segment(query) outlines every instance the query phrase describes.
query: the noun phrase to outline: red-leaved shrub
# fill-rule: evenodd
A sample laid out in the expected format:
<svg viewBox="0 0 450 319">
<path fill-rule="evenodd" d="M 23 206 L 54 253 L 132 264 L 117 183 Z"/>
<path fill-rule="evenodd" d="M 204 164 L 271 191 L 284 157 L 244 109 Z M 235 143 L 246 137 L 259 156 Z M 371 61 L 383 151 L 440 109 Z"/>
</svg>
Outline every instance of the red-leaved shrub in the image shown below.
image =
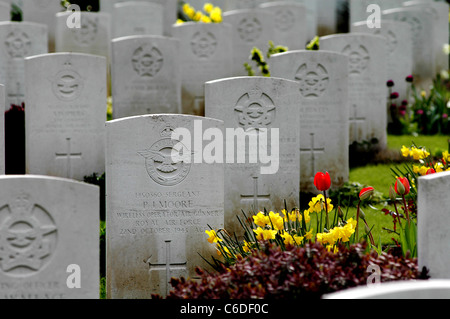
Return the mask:
<svg viewBox="0 0 450 319">
<path fill-rule="evenodd" d="M 293 247 L 284 251 L 274 245 L 267 245 L 260 250 L 256 250 L 247 258 L 238 260 L 234 265 L 228 268 L 224 266 L 221 271 L 212 273 L 197 269 L 200 280 L 172 279 L 171 283 L 174 288 L 166 298 L 171 299 L 248 299 L 252 298 L 267 299 L 305 298 L 319 298 L 324 294 L 366 284 L 371 273 L 367 270 L 370 265 L 379 265 L 381 272 L 381 282 L 416 279 L 428 279 L 427 270 L 419 271 L 416 259 L 403 258 L 403 256 L 385 253 L 379 256 L 373 251 L 368 253 L 364 244 L 353 245 L 349 247 L 341 246 L 338 253 L 328 252 L 322 245 L 312 244 L 305 247 Z M 161 296 L 152 296 L 157 299 Z"/>
</svg>

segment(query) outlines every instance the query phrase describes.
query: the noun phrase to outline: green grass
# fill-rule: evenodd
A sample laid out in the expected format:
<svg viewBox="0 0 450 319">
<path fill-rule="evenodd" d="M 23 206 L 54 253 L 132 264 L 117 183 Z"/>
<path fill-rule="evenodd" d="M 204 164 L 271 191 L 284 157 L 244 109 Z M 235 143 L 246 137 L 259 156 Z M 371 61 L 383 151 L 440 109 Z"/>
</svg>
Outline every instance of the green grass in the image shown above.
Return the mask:
<svg viewBox="0 0 450 319">
<path fill-rule="evenodd" d="M 399 136 L 393 135 L 388 135 L 388 148 L 395 150 L 400 150 L 403 145 L 410 147 L 413 142 L 418 146 L 422 146 L 427 148 L 431 154 L 435 154 L 449 149 L 449 144 L 450 136 L 442 135 L 435 135 L 431 136 L 425 135 L 412 136 L 408 135 L 403 135 Z"/>
<path fill-rule="evenodd" d="M 380 164 L 376 165 L 368 165 L 363 167 L 351 168 L 349 178 L 350 182 L 357 182 L 365 186 L 372 186 L 377 191 L 381 193 L 387 198 L 389 194 L 389 186 L 395 184 L 395 178 L 391 170 L 396 164 Z M 409 147 L 413 142 L 418 146 L 422 146 L 427 148 L 431 154 L 440 156 L 441 152 L 449 148 L 448 141 L 450 137 L 441 135 L 431 136 L 405 136 L 407 135 L 400 136 L 388 135 L 388 149 L 400 151 L 402 145 Z M 363 209 L 370 227 L 374 226 L 373 233 L 376 243 L 380 237 L 383 244 L 392 242 L 391 238 L 397 236 L 384 229 L 392 229 L 393 225 L 391 216 L 386 216 L 381 210 L 385 204 L 381 203 Z M 350 214 L 356 215 L 356 207 L 350 209 Z M 364 228 L 362 228 L 359 233 L 364 234 Z M 391 206 L 386 206 L 386 208 L 393 210 Z"/>
</svg>

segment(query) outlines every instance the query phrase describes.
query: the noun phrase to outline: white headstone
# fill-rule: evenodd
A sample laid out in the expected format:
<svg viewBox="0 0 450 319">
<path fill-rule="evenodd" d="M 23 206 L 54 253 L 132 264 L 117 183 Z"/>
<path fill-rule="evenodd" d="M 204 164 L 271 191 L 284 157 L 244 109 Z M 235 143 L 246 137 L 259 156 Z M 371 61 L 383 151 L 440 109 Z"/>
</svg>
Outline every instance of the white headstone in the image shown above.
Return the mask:
<svg viewBox="0 0 450 319">
<path fill-rule="evenodd" d="M 314 37 L 318 35 L 318 26 L 319 8 L 318 1 L 316 0 L 292 0 L 290 1 L 295 2 L 301 4 L 302 4 L 306 7 L 307 11 L 307 18 L 306 16 L 307 24 L 307 41 L 311 41 Z"/>
<path fill-rule="evenodd" d="M 182 80 L 182 113 L 195 115 L 204 116 L 204 82 L 232 76 L 233 61 L 232 32 L 232 27 L 224 23 L 214 24 L 196 23 L 192 22 L 174 26 L 172 33 L 174 37 L 180 39 L 180 52 L 184 53 L 180 56 Z"/>
<path fill-rule="evenodd" d="M 177 16 L 178 0 L 100 0 L 100 8 L 101 12 L 108 13 L 112 14 L 114 6 L 114 4 L 131 1 L 136 1 L 154 3 L 159 4 L 164 6 L 164 36 L 171 36 L 171 31 L 172 25 L 177 21 Z"/>
<path fill-rule="evenodd" d="M 163 18 L 164 12 L 164 8 L 161 4 L 139 1 L 132 1 L 128 2 L 114 4 L 112 26 L 112 34 L 113 38 L 135 35 L 163 35 L 164 22 Z"/>
<path fill-rule="evenodd" d="M 267 2 L 271 2 L 271 0 L 225 0 L 225 10 L 228 11 L 236 10 L 241 9 L 249 9 L 256 8 L 261 4 Z"/>
<path fill-rule="evenodd" d="M 382 18 L 398 21 L 407 22 L 411 27 L 413 39 L 413 73 L 415 80 L 416 87 L 427 88 L 428 87 L 435 75 L 435 52 L 434 37 L 432 35 L 434 29 L 433 22 L 433 16 L 431 13 L 416 7 L 402 7 L 404 8 L 391 9 L 383 11 Z"/>
<path fill-rule="evenodd" d="M 0 4 L 0 21 L 10 21 L 11 17 L 10 10 L 11 12 L 11 7 L 10 3 L 1 1 Z"/>
<path fill-rule="evenodd" d="M 67 20 L 73 12 L 64 12 L 56 14 L 56 35 L 55 40 L 56 52 L 74 52 L 105 56 L 109 65 L 110 53 L 111 17 L 110 14 L 95 12 L 88 12 L 82 11 L 80 14 L 80 23 L 81 28 L 72 28 L 67 24 Z"/>
<path fill-rule="evenodd" d="M 351 29 L 352 32 L 365 33 L 384 36 L 387 41 L 387 47 L 388 51 L 387 60 L 387 80 L 393 80 L 395 85 L 392 90 L 399 93 L 399 102 L 408 99 L 408 91 L 409 85 L 405 80 L 407 76 L 412 74 L 413 68 L 413 43 L 411 30 L 409 25 L 405 22 L 389 20 L 381 20 L 381 28 L 369 28 L 366 22 L 363 21 L 352 24 Z"/>
<path fill-rule="evenodd" d="M 244 67 L 244 63 L 249 63 L 252 49 L 256 47 L 262 51 L 264 55 L 269 45 L 269 41 L 273 40 L 275 25 L 275 21 L 273 13 L 266 12 L 260 9 L 244 9 L 240 10 L 234 10 L 223 13 L 223 22 L 227 23 L 233 26 L 232 38 L 233 56 L 233 67 L 232 72 L 233 76 L 246 76 L 247 73 Z"/>
<path fill-rule="evenodd" d="M 200 117 L 181 115 L 148 115 L 121 119 L 107 122 L 107 169 L 106 173 L 107 207 L 107 298 L 120 299 L 149 299 L 153 293 L 165 296 L 170 289 L 170 277 L 195 278 L 195 267 L 210 268 L 202 257 L 208 260 L 216 254 L 215 247 L 209 244 L 207 240 L 206 230 L 223 228 L 224 216 L 224 170 L 223 163 L 206 164 L 202 159 L 203 148 L 201 144 L 203 135 L 217 131 L 221 134 L 224 129 L 221 121 Z M 184 135 L 182 140 L 171 137 L 175 129 L 187 130 L 191 136 Z M 172 153 L 183 154 L 181 158 L 173 158 Z"/>
<path fill-rule="evenodd" d="M 55 39 L 56 17 L 56 13 L 64 11 L 63 7 L 60 0 L 23 0 L 22 10 L 23 14 L 23 21 L 33 22 L 47 25 L 48 29 L 49 48 L 49 52 L 55 52 Z"/>
<path fill-rule="evenodd" d="M 227 129 L 225 140 L 226 149 L 225 156 L 225 229 L 231 233 L 243 234 L 243 230 L 236 216 L 242 218 L 241 210 L 248 214 L 266 209 L 276 211 L 283 209 L 285 200 L 289 208 L 299 207 L 299 180 L 300 176 L 299 159 L 299 127 L 298 123 L 300 103 L 299 83 L 284 79 L 260 77 L 241 77 L 213 81 L 205 83 L 205 100 L 206 116 L 223 120 Z"/>
<path fill-rule="evenodd" d="M 450 212 L 450 198 L 447 193 L 450 188 L 450 172 L 444 172 L 421 177 L 419 178 L 418 185 L 418 195 L 417 206 L 418 204 L 417 224 L 418 228 L 417 233 L 417 245 L 419 269 L 426 267 L 429 271 L 430 277 L 434 279 L 450 279 L 450 275 L 448 269 L 450 258 L 448 252 L 450 248 L 450 240 L 447 226 Z"/>
<path fill-rule="evenodd" d="M 378 143 L 372 146 L 382 149 L 386 148 L 387 141 L 387 108 L 386 104 L 387 88 L 387 47 L 385 38 L 379 35 L 372 35 L 360 33 L 352 33 L 350 34 L 345 34 L 326 36 L 320 38 L 320 49 L 332 51 L 345 54 L 349 57 L 349 112 L 350 144 L 356 141 L 360 143 L 364 141 L 370 142 L 375 138 Z"/>
<path fill-rule="evenodd" d="M 361 286 L 329 294 L 323 296 L 323 299 L 433 299 L 450 299 L 450 280 L 430 280 L 413 280 L 401 281 L 385 282 L 380 284 L 365 286 Z"/>
<path fill-rule="evenodd" d="M 0 234 L 0 280 L 1 284 L 0 299 L 99 299 L 99 293 L 99 209 L 99 187 L 59 178 L 26 175 L 28 176 L 0 176 Z"/>
<path fill-rule="evenodd" d="M 349 178 L 349 161 L 348 147 L 349 143 L 348 94 L 348 57 L 339 53 L 323 51 L 294 51 L 273 55 L 270 63 L 272 76 L 297 81 L 300 85 L 301 98 L 300 105 L 300 114 L 298 120 L 300 127 L 300 188 L 302 192 L 317 193 L 313 181 L 316 173 L 328 171 L 332 179 L 332 185 L 335 189 L 341 187 Z"/>
<path fill-rule="evenodd" d="M 0 122 L 0 175 L 5 173 L 5 118 L 4 111 L 1 111 Z M 4 110 L 5 108 L 5 86 L 0 84 L 0 110 Z"/>
<path fill-rule="evenodd" d="M 275 2 L 263 3 L 258 7 L 274 14 L 275 24 L 275 28 L 272 41 L 273 41 L 275 45 L 280 45 L 287 46 L 289 50 L 297 50 L 304 49 L 307 43 L 307 32 L 306 15 L 307 17 L 306 7 L 303 5 L 287 1 L 279 1 Z"/>
<path fill-rule="evenodd" d="M 104 142 L 107 98 L 106 87 L 106 62 L 104 57 L 73 53 L 56 53 L 31 57 L 26 59 L 26 108 L 25 116 L 26 128 L 26 165 L 27 173 L 34 174 L 55 176 L 74 179 L 82 181 L 84 177 L 94 173 L 101 174 L 105 171 L 104 152 Z"/>
<path fill-rule="evenodd" d="M 0 83 L 5 84 L 6 94 L 6 111 L 10 108 L 11 104 L 20 105 L 25 101 L 25 90 L 24 57 L 40 54 L 48 53 L 48 48 L 47 27 L 44 25 L 26 22 L 0 22 L 0 52 L 3 52 L 0 56 Z"/>
<path fill-rule="evenodd" d="M 137 115 L 164 113 L 181 113 L 181 98 L 180 45 L 178 39 L 159 36 L 130 36 L 112 40 L 112 49 L 113 55 L 112 74 L 113 115 L 114 119 Z"/>
<path fill-rule="evenodd" d="M 436 67 L 435 72 L 437 74 L 444 70 L 449 70 L 449 56 L 445 53 L 443 49 L 445 44 L 449 44 L 449 4 L 444 2 L 429 1 L 423 0 L 415 0 L 413 1 L 409 1 L 402 3 L 406 7 L 412 6 L 414 7 L 418 7 L 432 14 L 433 18 L 434 26 L 433 36 L 435 45 L 434 48 L 436 56 L 435 67 Z"/>
</svg>

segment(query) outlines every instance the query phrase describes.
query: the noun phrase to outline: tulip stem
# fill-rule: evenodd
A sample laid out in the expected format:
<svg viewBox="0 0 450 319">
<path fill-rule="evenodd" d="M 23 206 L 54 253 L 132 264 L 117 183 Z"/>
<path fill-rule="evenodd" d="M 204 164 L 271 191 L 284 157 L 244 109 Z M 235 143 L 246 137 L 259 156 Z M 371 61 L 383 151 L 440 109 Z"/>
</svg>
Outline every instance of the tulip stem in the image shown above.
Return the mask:
<svg viewBox="0 0 450 319">
<path fill-rule="evenodd" d="M 408 223 L 408 226 L 410 226 L 410 221 L 408 208 L 405 197 L 403 194 L 402 196 L 404 207 L 404 209 Z"/>
<path fill-rule="evenodd" d="M 360 208 L 361 200 L 359 200 L 357 207 L 356 223 L 355 238 L 356 242 L 360 241 L 359 240 L 359 222 L 360 212 Z"/>
<path fill-rule="evenodd" d="M 329 222 L 328 211 L 327 198 L 326 191 L 323 191 L 324 195 L 325 204 L 326 220 L 326 224 L 325 226 L 328 230 L 329 228 Z"/>
</svg>

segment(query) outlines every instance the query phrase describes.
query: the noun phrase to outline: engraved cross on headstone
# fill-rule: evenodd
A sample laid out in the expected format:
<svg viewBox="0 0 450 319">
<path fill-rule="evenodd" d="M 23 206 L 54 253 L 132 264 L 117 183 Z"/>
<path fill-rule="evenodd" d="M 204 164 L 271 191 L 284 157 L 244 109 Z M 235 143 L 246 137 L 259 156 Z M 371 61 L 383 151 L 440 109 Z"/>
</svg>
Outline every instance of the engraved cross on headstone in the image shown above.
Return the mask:
<svg viewBox="0 0 450 319">
<path fill-rule="evenodd" d="M 365 123 L 366 119 L 365 117 L 359 116 L 358 115 L 358 107 L 357 105 L 353 105 L 354 110 L 353 117 L 352 115 L 349 119 L 350 124 L 353 125 L 353 136 L 350 138 L 353 139 L 349 142 L 357 141 L 358 139 L 358 124 L 361 123 Z"/>
<path fill-rule="evenodd" d="M 82 155 L 82 153 L 81 152 L 77 153 L 72 153 L 71 146 L 71 138 L 66 138 L 67 144 L 67 151 L 64 153 L 56 153 L 56 159 L 62 159 L 66 160 L 66 168 L 67 172 L 66 173 L 66 177 L 71 179 L 73 178 L 72 165 L 72 159 L 81 159 Z"/>
<path fill-rule="evenodd" d="M 166 295 L 170 294 L 169 293 L 169 287 L 172 276 L 171 275 L 171 271 L 174 270 L 183 270 L 187 271 L 187 261 L 178 263 L 171 262 L 171 240 L 166 240 L 165 243 L 165 252 L 166 258 L 165 263 L 158 264 L 154 264 L 150 262 L 150 257 L 148 261 L 150 270 L 156 270 L 165 271 L 166 273 Z"/>
<path fill-rule="evenodd" d="M 250 194 L 241 194 L 241 203 L 244 201 L 248 200 L 252 200 L 253 202 L 253 208 L 255 211 L 259 211 L 258 203 L 263 200 L 270 200 L 270 194 L 266 194 L 260 193 L 259 187 L 258 176 L 254 175 L 253 177 L 252 175 L 253 183 L 253 192 Z"/>
<path fill-rule="evenodd" d="M 316 162 L 316 155 L 325 153 L 325 148 L 321 147 L 317 147 L 315 144 L 315 133 L 310 133 L 310 146 L 307 148 L 300 148 L 300 152 L 303 153 L 307 153 L 311 155 L 311 179 L 313 180 L 316 173 L 316 166 L 315 168 Z"/>
</svg>

